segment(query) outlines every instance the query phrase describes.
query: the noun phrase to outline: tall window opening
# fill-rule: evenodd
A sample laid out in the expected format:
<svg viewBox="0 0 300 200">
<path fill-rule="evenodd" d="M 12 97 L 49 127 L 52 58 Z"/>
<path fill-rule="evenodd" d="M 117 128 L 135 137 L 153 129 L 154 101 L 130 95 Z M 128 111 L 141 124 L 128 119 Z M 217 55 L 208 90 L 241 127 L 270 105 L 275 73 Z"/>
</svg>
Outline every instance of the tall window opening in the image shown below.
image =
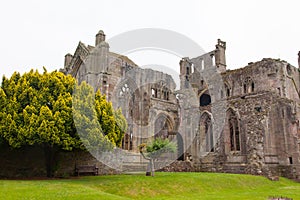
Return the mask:
<svg viewBox="0 0 300 200">
<path fill-rule="evenodd" d="M 151 93 L 152 97 L 157 98 L 157 89 L 152 88 L 151 91 Z"/>
<path fill-rule="evenodd" d="M 241 149 L 241 147 L 240 142 L 241 144 L 240 138 L 240 134 L 238 122 L 237 117 L 231 112 L 228 117 L 229 135 L 230 147 L 230 151 L 240 151 Z"/>
<path fill-rule="evenodd" d="M 254 92 L 254 88 L 255 88 L 254 82 L 252 82 L 251 85 L 251 92 Z"/>
<path fill-rule="evenodd" d="M 188 65 L 186 68 L 186 74 L 189 75 L 190 73 L 190 67 Z"/>
<path fill-rule="evenodd" d="M 227 98 L 228 97 L 230 97 L 231 93 L 230 87 L 226 84 L 225 85 L 225 89 Z"/>
<path fill-rule="evenodd" d="M 209 117 L 205 122 L 205 127 L 206 143 L 206 152 L 214 152 L 214 144 L 213 135 L 211 121 Z"/>
<path fill-rule="evenodd" d="M 247 77 L 244 82 L 243 87 L 243 89 L 245 94 L 248 93 L 254 92 L 255 88 L 255 84 L 253 80 L 249 77 Z"/>
<path fill-rule="evenodd" d="M 200 144 L 204 144 L 202 145 L 204 146 L 200 147 L 200 152 L 202 148 L 202 151 L 209 152 L 214 152 L 214 138 L 212 121 L 210 116 L 208 113 L 204 113 L 201 117 L 200 122 Z"/>
<path fill-rule="evenodd" d="M 215 63 L 215 55 L 211 55 L 212 65 L 213 66 L 217 65 Z"/>
<path fill-rule="evenodd" d="M 204 70 L 205 69 L 204 60 L 202 58 L 201 63 L 201 70 Z"/>
</svg>

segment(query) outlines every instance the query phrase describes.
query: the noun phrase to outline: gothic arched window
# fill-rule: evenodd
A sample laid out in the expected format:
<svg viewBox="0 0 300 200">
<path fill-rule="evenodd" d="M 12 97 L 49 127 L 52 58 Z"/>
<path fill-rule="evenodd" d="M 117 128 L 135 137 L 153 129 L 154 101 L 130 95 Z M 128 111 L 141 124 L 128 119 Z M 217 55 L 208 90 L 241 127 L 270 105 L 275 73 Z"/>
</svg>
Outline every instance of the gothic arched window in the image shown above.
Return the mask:
<svg viewBox="0 0 300 200">
<path fill-rule="evenodd" d="M 125 96 L 130 95 L 130 89 L 126 83 L 125 83 L 123 87 L 121 87 L 119 94 L 122 98 L 123 97 Z"/>
<path fill-rule="evenodd" d="M 229 136 L 229 146 L 230 151 L 240 151 L 241 149 L 241 141 L 239 125 L 238 120 L 236 116 L 233 112 L 234 111 L 229 111 L 231 112 L 228 112 L 227 120 Z"/>
<path fill-rule="evenodd" d="M 212 122 L 210 115 L 206 113 L 205 113 L 201 116 L 200 123 L 200 138 L 201 142 L 200 142 L 202 146 L 202 151 L 209 152 L 214 152 L 214 138 Z"/>
<path fill-rule="evenodd" d="M 255 84 L 253 80 L 249 77 L 247 77 L 244 82 L 243 85 L 243 90 L 245 94 L 248 93 L 254 92 L 255 88 Z"/>
<path fill-rule="evenodd" d="M 229 84 L 225 84 L 225 87 L 226 97 L 230 97 L 231 95 L 231 88 L 227 85 Z"/>
<path fill-rule="evenodd" d="M 210 118 L 208 118 L 205 122 L 205 127 L 206 143 L 206 151 L 209 152 L 214 152 L 214 141 L 212 128 L 212 124 Z"/>
</svg>

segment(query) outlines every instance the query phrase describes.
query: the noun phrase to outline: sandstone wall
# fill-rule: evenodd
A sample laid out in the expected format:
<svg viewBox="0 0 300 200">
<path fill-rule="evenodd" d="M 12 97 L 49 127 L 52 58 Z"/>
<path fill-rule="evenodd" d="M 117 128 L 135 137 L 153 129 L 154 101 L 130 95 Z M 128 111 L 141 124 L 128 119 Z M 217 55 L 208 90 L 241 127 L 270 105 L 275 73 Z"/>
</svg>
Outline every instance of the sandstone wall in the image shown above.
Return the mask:
<svg viewBox="0 0 300 200">
<path fill-rule="evenodd" d="M 19 149 L 11 149 L 8 147 L 1 147 L 0 156 L 0 178 L 14 178 L 37 177 L 46 177 L 46 171 L 44 153 L 43 149 L 39 147 L 26 147 Z M 74 175 L 75 165 L 92 165 L 96 164 L 99 169 L 99 175 L 118 174 L 119 172 L 99 162 L 87 152 L 79 151 L 75 152 L 59 152 L 57 159 L 56 165 L 54 167 L 55 173 L 55 177 L 69 177 Z"/>
</svg>

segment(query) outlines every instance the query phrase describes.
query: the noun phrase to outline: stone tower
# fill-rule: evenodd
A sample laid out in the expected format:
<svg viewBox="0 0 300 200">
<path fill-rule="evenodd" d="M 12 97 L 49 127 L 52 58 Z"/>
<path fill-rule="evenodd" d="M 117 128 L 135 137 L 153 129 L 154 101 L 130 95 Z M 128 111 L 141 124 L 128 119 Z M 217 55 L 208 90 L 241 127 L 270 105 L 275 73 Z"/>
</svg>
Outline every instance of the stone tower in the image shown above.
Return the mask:
<svg viewBox="0 0 300 200">
<path fill-rule="evenodd" d="M 220 72 L 225 72 L 226 70 L 226 59 L 225 54 L 226 46 L 226 42 L 222 41 L 219 39 L 218 38 L 218 42 L 216 46 L 215 53 L 215 64 L 217 68 Z"/>
<path fill-rule="evenodd" d="M 104 30 L 100 30 L 96 35 L 95 46 L 96 46 L 102 42 L 105 41 L 105 35 L 103 31 Z"/>
<path fill-rule="evenodd" d="M 69 53 L 65 55 L 65 59 L 64 66 L 67 67 L 68 67 L 71 62 L 73 58 L 73 57 L 74 56 Z"/>
</svg>

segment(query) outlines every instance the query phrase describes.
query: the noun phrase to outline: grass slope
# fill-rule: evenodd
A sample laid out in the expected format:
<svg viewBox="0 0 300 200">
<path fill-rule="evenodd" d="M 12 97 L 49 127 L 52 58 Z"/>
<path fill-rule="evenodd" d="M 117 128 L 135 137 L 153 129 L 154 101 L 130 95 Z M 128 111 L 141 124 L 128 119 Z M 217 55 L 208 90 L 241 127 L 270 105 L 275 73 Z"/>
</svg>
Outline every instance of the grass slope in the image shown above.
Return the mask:
<svg viewBox="0 0 300 200">
<path fill-rule="evenodd" d="M 265 200 L 270 196 L 287 196 L 295 200 L 300 199 L 300 184 L 284 178 L 280 178 L 281 181 L 273 182 L 263 177 L 247 175 L 224 174 L 210 173 L 156 173 L 156 177 L 147 177 L 143 175 L 123 175 L 107 176 L 85 177 L 77 179 L 53 180 L 0 180 L 0 199 L 103 199 L 107 200 L 114 199 L 208 199 L 252 199 L 260 199 Z"/>
</svg>

